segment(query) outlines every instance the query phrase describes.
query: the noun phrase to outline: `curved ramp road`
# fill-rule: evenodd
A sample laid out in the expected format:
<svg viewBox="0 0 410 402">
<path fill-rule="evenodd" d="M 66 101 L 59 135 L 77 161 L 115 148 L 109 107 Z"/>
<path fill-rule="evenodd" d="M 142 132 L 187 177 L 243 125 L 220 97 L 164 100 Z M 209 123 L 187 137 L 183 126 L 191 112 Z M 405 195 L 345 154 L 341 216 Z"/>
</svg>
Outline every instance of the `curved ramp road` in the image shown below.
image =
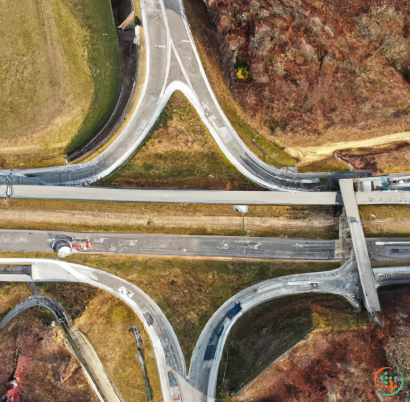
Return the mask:
<svg viewBox="0 0 410 402">
<path fill-rule="evenodd" d="M 257 158 L 246 146 L 235 131 L 219 105 L 207 79 L 186 20 L 181 2 L 177 0 L 141 0 L 141 14 L 147 46 L 146 75 L 140 99 L 122 130 L 111 145 L 92 160 L 76 165 L 39 169 L 1 171 L 0 176 L 11 177 L 14 184 L 88 185 L 108 175 L 124 163 L 143 142 L 174 91 L 181 90 L 192 104 L 224 154 L 239 171 L 255 183 L 272 190 L 295 191 L 312 191 L 327 188 L 337 188 L 337 180 L 344 177 L 354 177 L 367 176 L 367 173 L 294 174 L 282 171 L 266 164 Z"/>
<path fill-rule="evenodd" d="M 0 321 L 0 330 L 19 314 L 28 309 L 36 307 L 41 307 L 50 311 L 55 317 L 62 327 L 79 362 L 83 368 L 91 386 L 97 395 L 101 402 L 121 402 L 121 400 L 109 379 L 107 374 L 104 369 L 100 360 L 92 347 L 83 335 L 79 332 L 72 332 L 65 313 L 61 307 L 53 300 L 47 297 L 36 295 L 30 297 L 8 312 L 6 316 Z"/>
<path fill-rule="evenodd" d="M 307 293 L 329 293 L 343 296 L 356 307 L 359 308 L 359 294 L 357 284 L 358 279 L 353 261 L 349 260 L 341 268 L 326 272 L 292 275 L 268 280 L 250 287 L 240 292 L 224 303 L 210 319 L 202 332 L 193 352 L 189 373 L 190 384 L 207 396 L 207 401 L 215 401 L 216 388 L 219 366 L 225 342 L 232 327 L 244 313 L 259 305 L 276 298 L 291 295 Z"/>
<path fill-rule="evenodd" d="M 310 293 L 328 293 L 342 296 L 358 309 L 360 305 L 359 278 L 354 260 L 349 260 L 339 269 L 324 272 L 292 275 L 268 280 L 250 287 L 240 292 L 224 303 L 210 319 L 202 332 L 192 355 L 188 382 L 186 378 L 185 362 L 176 336 L 171 326 L 157 305 L 140 289 L 126 281 L 100 270 L 74 264 L 42 259 L 0 259 L 0 265 L 15 266 L 17 270 L 24 265 L 32 265 L 31 281 L 83 282 L 98 287 L 116 295 L 129 305 L 140 318 L 148 332 L 154 348 L 164 401 L 169 402 L 171 398 L 168 380 L 168 369 L 174 369 L 182 395 L 183 401 L 204 402 L 214 401 L 217 382 L 217 376 L 223 348 L 230 330 L 238 319 L 246 312 L 259 305 L 276 298 L 290 295 Z M 390 267 L 374 269 L 376 287 L 410 283 L 410 267 Z M 19 275 L 16 271 L 16 275 L 0 274 L 0 281 L 27 281 L 28 275 Z"/>
<path fill-rule="evenodd" d="M 57 261 L 42 259 L 0 259 L 0 264 L 19 265 L 32 264 L 32 281 L 45 282 L 77 282 L 86 283 L 100 288 L 117 296 L 131 308 L 141 320 L 151 340 L 155 354 L 164 402 L 172 402 L 168 380 L 168 369 L 172 368 L 184 378 L 186 377 L 186 370 L 184 356 L 174 331 L 166 317 L 152 299 L 136 286 L 120 278 L 100 270 L 79 265 Z M 0 274 L 0 281 L 18 281 L 17 275 L 13 275 L 12 279 L 9 274 Z M 23 275 L 21 281 L 27 281 L 27 276 Z"/>
</svg>

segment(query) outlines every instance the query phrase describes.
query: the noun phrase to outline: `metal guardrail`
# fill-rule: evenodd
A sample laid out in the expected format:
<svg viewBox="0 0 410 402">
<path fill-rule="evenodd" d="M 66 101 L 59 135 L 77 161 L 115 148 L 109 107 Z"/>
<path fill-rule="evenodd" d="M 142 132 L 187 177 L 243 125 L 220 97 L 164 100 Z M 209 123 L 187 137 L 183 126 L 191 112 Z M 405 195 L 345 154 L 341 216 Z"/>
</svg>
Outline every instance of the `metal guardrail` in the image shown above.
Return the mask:
<svg viewBox="0 0 410 402">
<path fill-rule="evenodd" d="M 137 346 L 138 354 L 138 359 L 141 366 L 146 388 L 146 393 L 148 401 L 150 402 L 152 401 L 152 397 L 151 390 L 148 377 L 145 366 L 143 352 L 143 342 L 138 329 L 136 325 L 134 325 L 131 329 L 135 337 Z"/>
</svg>

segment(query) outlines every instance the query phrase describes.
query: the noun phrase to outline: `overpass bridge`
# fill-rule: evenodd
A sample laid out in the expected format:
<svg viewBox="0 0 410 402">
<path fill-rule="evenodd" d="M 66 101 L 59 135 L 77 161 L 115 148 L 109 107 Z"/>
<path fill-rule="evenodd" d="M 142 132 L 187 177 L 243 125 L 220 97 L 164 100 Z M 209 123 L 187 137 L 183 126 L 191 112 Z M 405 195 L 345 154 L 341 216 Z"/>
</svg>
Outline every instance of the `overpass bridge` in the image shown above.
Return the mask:
<svg viewBox="0 0 410 402">
<path fill-rule="evenodd" d="M 377 292 L 375 280 L 372 269 L 359 211 L 356 199 L 352 179 L 345 179 L 339 181 L 340 188 L 350 230 L 352 242 L 362 289 L 364 302 L 366 308 L 372 316 L 374 312 L 381 312 L 381 308 Z"/>
</svg>

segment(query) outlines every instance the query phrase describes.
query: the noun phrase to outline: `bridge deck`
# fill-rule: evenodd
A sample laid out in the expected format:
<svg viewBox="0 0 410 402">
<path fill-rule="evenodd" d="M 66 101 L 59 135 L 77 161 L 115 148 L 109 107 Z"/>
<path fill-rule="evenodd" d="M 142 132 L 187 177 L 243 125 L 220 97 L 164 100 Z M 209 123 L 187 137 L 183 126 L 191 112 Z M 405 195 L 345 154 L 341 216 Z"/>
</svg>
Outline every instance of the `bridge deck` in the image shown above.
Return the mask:
<svg viewBox="0 0 410 402">
<path fill-rule="evenodd" d="M 344 179 L 339 181 L 341 191 L 351 234 L 352 241 L 357 263 L 359 275 L 363 291 L 365 306 L 369 312 L 377 312 L 381 310 L 374 277 L 370 262 L 368 251 L 357 204 L 352 179 Z"/>
</svg>

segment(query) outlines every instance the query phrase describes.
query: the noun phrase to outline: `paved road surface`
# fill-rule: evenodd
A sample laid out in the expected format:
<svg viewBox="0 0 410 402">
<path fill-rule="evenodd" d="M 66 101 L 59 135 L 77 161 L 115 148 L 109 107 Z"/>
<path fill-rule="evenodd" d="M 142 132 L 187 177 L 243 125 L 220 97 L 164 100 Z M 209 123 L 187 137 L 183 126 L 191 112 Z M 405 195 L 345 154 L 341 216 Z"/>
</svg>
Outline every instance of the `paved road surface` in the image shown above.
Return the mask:
<svg viewBox="0 0 410 402">
<path fill-rule="evenodd" d="M 186 373 L 185 360 L 177 338 L 168 320 L 152 299 L 136 286 L 120 278 L 103 271 L 75 264 L 52 260 L 42 259 L 4 259 L 0 259 L 0 265 L 11 265 L 15 264 L 18 266 L 32 264 L 32 271 L 31 278 L 26 275 L 12 275 L 0 273 L 0 281 L 14 282 L 19 281 L 24 282 L 28 280 L 42 282 L 77 282 L 86 283 L 98 287 L 115 295 L 127 304 L 137 314 L 144 326 L 151 340 L 155 354 L 160 379 L 164 402 L 171 402 L 170 391 L 168 381 L 168 369 L 171 368 L 185 377 Z"/>
<path fill-rule="evenodd" d="M 55 232 L 31 230 L 0 230 L 0 252 L 53 252 L 47 242 L 57 234 L 73 237 L 89 239 L 92 247 L 92 252 L 101 253 L 117 253 L 141 255 L 207 257 L 230 258 L 246 258 L 331 260 L 343 257 L 335 254 L 335 240 L 313 240 L 258 237 L 220 236 L 202 236 L 116 233 L 55 231 Z M 367 238 L 366 242 L 371 260 L 402 261 L 410 260 L 410 238 Z"/>
<path fill-rule="evenodd" d="M 146 76 L 139 102 L 120 133 L 107 149 L 91 160 L 80 164 L 42 169 L 13 170 L 13 183 L 31 184 L 35 183 L 56 185 L 63 184 L 90 184 L 106 176 L 123 164 L 144 141 L 168 100 L 175 90 L 181 90 L 193 105 L 219 147 L 231 163 L 242 173 L 251 180 L 271 190 L 293 190 L 310 191 L 332 187 L 337 188 L 337 179 L 345 177 L 367 176 L 367 173 L 359 172 L 326 173 L 320 174 L 297 174 L 282 171 L 266 164 L 256 157 L 246 146 L 235 131 L 219 105 L 207 79 L 198 54 L 182 8 L 182 2 L 178 0 L 161 0 L 157 1 L 141 0 L 142 24 L 146 41 Z M 0 171 L 3 178 L 12 172 L 8 171 Z"/>
<path fill-rule="evenodd" d="M 351 179 L 347 179 L 345 180 L 340 180 L 340 187 L 344 203 L 352 241 L 355 254 L 364 297 L 365 305 L 369 312 L 379 312 L 381 309 L 369 256 L 363 230 L 358 207 L 356 202 L 355 193 L 353 187 L 353 183 Z"/>
<path fill-rule="evenodd" d="M 268 205 L 337 205 L 336 192 L 304 193 L 272 192 L 266 191 L 217 191 L 195 190 L 158 190 L 136 189 L 121 189 L 111 188 L 52 186 L 13 185 L 12 188 L 11 198 L 62 199 L 68 200 L 91 201 L 125 202 L 152 203 L 213 204 Z"/>
<path fill-rule="evenodd" d="M 48 186 L 36 185 L 14 185 L 10 187 L 0 184 L 0 198 L 5 197 L 25 199 L 57 199 L 87 201 L 118 202 L 148 203 L 217 204 L 240 205 L 339 205 L 338 197 L 336 192 L 279 192 L 257 191 L 218 191 L 196 190 L 177 190 L 133 189 L 86 187 Z M 403 204 L 410 203 L 410 192 L 378 192 L 359 192 L 355 193 L 358 205 L 364 205 Z M 2 177 L 0 174 L 0 183 Z"/>
<path fill-rule="evenodd" d="M 0 230 L 0 251 L 7 252 L 53 252 L 47 242 L 57 234 L 62 234 L 72 237 L 89 239 L 91 246 L 91 252 L 104 253 L 117 253 L 151 255 L 227 257 L 244 258 L 293 259 L 331 260 L 335 258 L 335 240 L 315 240 L 256 237 L 201 236 L 141 234 L 71 232 L 60 232 L 13 230 Z"/>
<path fill-rule="evenodd" d="M 7 314 L 0 322 L 0 330 L 19 314 L 28 309 L 36 307 L 42 307 L 52 312 L 56 319 L 60 324 L 79 362 L 85 371 L 86 377 L 101 402 L 122 402 L 113 386 L 100 360 L 88 340 L 79 331 L 73 332 L 71 329 L 66 315 L 62 308 L 56 302 L 49 298 L 44 296 L 35 295 L 30 297 L 11 310 Z"/>
<path fill-rule="evenodd" d="M 215 397 L 218 371 L 224 345 L 230 330 L 237 320 L 246 312 L 256 306 L 278 297 L 289 295 L 314 292 L 338 294 L 350 301 L 354 306 L 359 307 L 359 295 L 354 263 L 350 261 L 337 270 L 317 273 L 301 274 L 277 278 L 254 285 L 240 292 L 231 298 L 218 309 L 208 322 L 202 332 L 193 352 L 189 373 L 190 383 L 208 397 L 207 401 L 213 401 Z M 239 302 L 242 310 L 232 317 L 230 313 L 233 306 Z"/>
</svg>

